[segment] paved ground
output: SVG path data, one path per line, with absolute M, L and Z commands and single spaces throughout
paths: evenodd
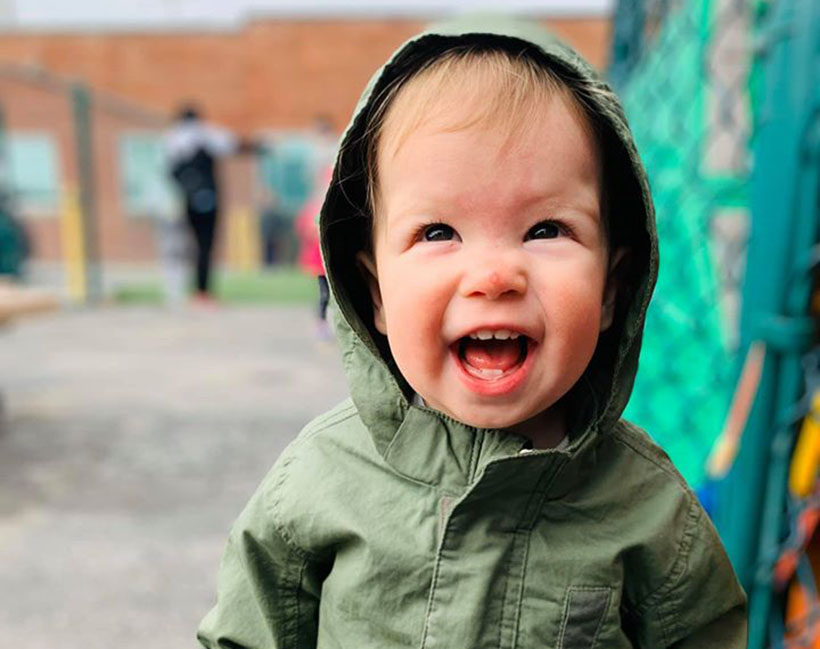
M 346 390 L 335 346 L 314 341 L 312 316 L 308 308 L 255 308 L 173 313 L 144 308 L 75 312 L 34 318 L 0 331 L 0 388 L 6 405 L 0 442 L 0 645 L 17 649 L 193 648 L 196 624 L 214 601 L 216 570 L 229 525 L 283 447 L 309 419 L 345 396 Z

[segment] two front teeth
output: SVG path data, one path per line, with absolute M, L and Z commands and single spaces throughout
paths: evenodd
M 510 339 L 514 340 L 519 338 L 520 334 L 516 332 L 507 330 L 479 330 L 468 335 L 469 339 L 480 340 L 487 340 L 491 339 L 504 340 Z

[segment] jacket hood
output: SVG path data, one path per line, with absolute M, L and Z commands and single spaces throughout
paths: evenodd
M 596 352 L 584 376 L 565 398 L 572 399 L 574 418 L 570 423 L 570 453 L 589 445 L 618 421 L 631 393 L 637 367 L 645 315 L 657 275 L 658 255 L 654 213 L 646 177 L 619 100 L 591 67 L 572 50 L 536 24 L 495 16 L 461 19 L 437 25 L 402 45 L 368 83 L 341 143 L 333 177 L 320 216 L 320 232 L 323 258 L 336 309 L 334 324 L 350 386 L 351 397 L 379 452 L 388 460 L 399 451 L 402 429 L 411 425 L 434 446 L 443 446 L 458 457 L 460 447 L 473 447 L 478 436 L 490 455 L 520 450 L 523 440 L 502 432 L 474 429 L 437 412 L 412 405 L 412 393 L 392 360 L 385 339 L 374 329 L 369 291 L 356 263 L 356 253 L 367 247 L 368 215 L 365 132 L 379 99 L 396 78 L 415 70 L 454 45 L 467 44 L 529 52 L 563 75 L 576 80 L 590 90 L 588 104 L 601 137 L 610 202 L 610 232 L 629 234 L 629 268 L 618 291 L 618 304 L 613 325 L 601 335 Z

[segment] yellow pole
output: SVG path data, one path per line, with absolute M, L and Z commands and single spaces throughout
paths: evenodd
M 233 208 L 229 216 L 229 257 L 232 265 L 241 271 L 248 272 L 259 270 L 261 261 L 261 243 L 259 230 L 254 211 L 247 207 Z
M 87 270 L 84 238 L 83 223 L 78 191 L 73 185 L 64 188 L 61 213 L 61 240 L 63 255 L 63 259 L 66 275 L 68 296 L 70 301 L 84 303 L 87 298 Z
M 789 478 L 789 486 L 792 493 L 799 498 L 806 498 L 815 489 L 818 470 L 820 466 L 820 391 L 816 391 L 812 398 L 810 411 L 804 419 L 793 454 Z

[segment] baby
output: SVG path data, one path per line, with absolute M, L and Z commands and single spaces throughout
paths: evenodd
M 664 453 L 641 431 L 620 418 L 635 377 L 645 314 L 658 269 L 657 243 L 649 188 L 617 98 L 578 56 L 534 25 L 494 18 L 446 24 L 406 43 L 371 81 L 346 134 L 321 216 L 322 251 L 338 312 L 336 326 L 352 398 L 312 422 L 285 451 L 233 527 L 221 569 L 218 603 L 201 624 L 199 639 L 207 647 L 392 649 L 611 648 L 741 649 L 746 643 L 745 598 L 710 521 Z

